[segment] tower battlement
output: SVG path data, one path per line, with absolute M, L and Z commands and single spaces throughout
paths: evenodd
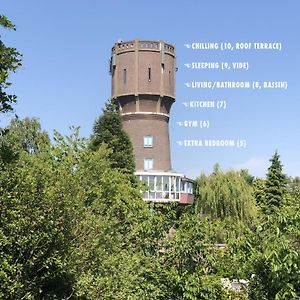
M 175 100 L 175 73 L 177 69 L 176 65 L 175 50 L 174 46 L 167 44 L 162 41 L 145 41 L 136 40 L 132 41 L 116 43 L 112 50 L 110 64 L 110 73 L 112 76 L 112 98 L 133 95 L 133 96 L 144 95 L 157 95 L 161 97 L 168 97 Z

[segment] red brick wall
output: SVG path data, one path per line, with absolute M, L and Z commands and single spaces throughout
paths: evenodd
M 172 104 L 175 100 L 175 50 L 173 46 L 160 41 L 142 41 L 137 40 L 118 43 L 112 48 L 112 60 L 116 63 L 112 67 L 112 97 L 118 100 L 123 114 L 123 125 L 130 137 L 133 145 L 137 170 L 143 170 L 144 166 L 144 158 L 154 158 L 154 170 L 167 171 L 171 170 L 170 147 L 168 124 L 169 117 L 168 117 Z M 152 135 L 154 141 L 153 148 L 144 148 L 143 139 L 144 135 Z M 151 77 L 149 81 L 149 67 L 151 70 Z M 124 79 L 124 70 L 126 70 L 126 82 Z

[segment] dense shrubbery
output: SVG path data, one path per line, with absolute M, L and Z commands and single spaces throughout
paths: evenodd
M 274 210 L 274 201 L 270 201 L 270 183 L 264 183 L 262 179 L 248 181 L 245 171 L 235 171 L 223 172 L 217 167 L 211 175 L 201 175 L 197 180 L 195 205 L 188 207 L 154 205 L 150 207 L 142 201 L 137 183 L 132 183 L 132 173 L 112 166 L 110 149 L 102 143 L 95 151 L 89 147 L 89 142 L 80 138 L 75 128 L 68 138 L 55 133 L 55 143 L 51 144 L 46 133 L 42 131 L 37 119 L 25 119 L 21 121 L 14 119 L 1 138 L 0 205 L 1 209 L 0 230 L 0 299 L 7 299 L 248 299 L 297 299 L 300 292 L 300 271 L 299 256 L 300 239 L 299 188 L 295 180 L 290 189 L 283 175 L 282 203 Z M 236 292 L 223 288 L 221 278 L 249 280 L 247 292 Z M 267 182 L 272 180 L 272 176 L 267 176 Z M 270 167 L 269 172 L 278 172 Z

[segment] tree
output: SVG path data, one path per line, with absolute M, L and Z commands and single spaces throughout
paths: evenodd
M 47 143 L 40 147 L 44 137 L 38 122 L 27 119 L 23 121 L 14 121 L 12 126 L 15 130 L 6 135 L 6 143 L 18 152 L 18 156 L 13 163 L 5 164 L 0 162 L 0 208 L 1 212 L 0 227 L 0 299 L 71 299 L 72 293 L 80 295 L 89 289 L 85 299 L 96 299 L 99 288 L 107 289 L 103 296 L 108 298 L 115 293 L 121 295 L 133 293 L 140 268 L 139 262 L 144 259 L 137 250 L 137 233 L 139 224 L 148 213 L 146 204 L 141 199 L 140 191 L 130 185 L 130 176 L 111 166 L 109 158 L 110 150 L 103 145 L 96 152 L 88 149 L 86 141 L 79 138 L 77 128 L 70 136 L 65 138 L 55 132 L 55 145 Z M 92 282 L 87 283 L 90 278 Z
M 250 231 L 239 239 L 237 239 L 229 245 L 227 256 L 229 262 L 235 262 L 234 269 L 242 273 L 244 278 L 249 280 L 249 288 L 248 292 L 250 300 L 287 299 L 299 299 L 300 291 L 300 262 L 299 258 L 300 254 L 300 232 L 299 227 L 300 221 L 299 204 L 295 207 L 281 207 L 265 218 L 262 219 L 255 232 Z
M 289 194 L 294 198 L 295 198 L 295 196 L 299 194 L 300 188 L 300 177 L 298 176 L 294 177 L 289 177 L 288 180 L 287 186 Z
M 240 171 L 240 175 L 244 177 L 245 181 L 250 185 L 252 185 L 253 184 L 255 179 L 254 176 L 253 176 L 249 173 L 248 169 L 241 169 Z
M 215 166 L 214 171 L 211 175 L 202 174 L 196 181 L 196 201 L 195 206 L 196 213 L 207 215 L 209 215 L 214 219 L 218 218 L 224 220 L 230 218 L 237 221 L 239 220 L 251 224 L 252 221 L 256 213 L 255 201 L 252 195 L 252 187 L 247 182 L 245 178 L 245 172 L 231 171 L 223 173 L 218 166 Z
M 18 157 L 20 153 L 24 151 L 30 154 L 37 154 L 41 152 L 50 145 L 50 140 L 48 134 L 42 130 L 38 119 L 34 118 L 25 118 L 21 120 L 17 118 L 13 118 L 10 123 L 2 132 L 0 139 L 0 161 L 7 162 L 5 163 L 12 161 Z
M 17 68 L 21 66 L 21 55 L 15 48 L 7 47 L 1 39 L 0 42 L 0 113 L 4 113 L 13 110 L 12 104 L 16 102 L 16 96 L 11 94 L 7 94 L 4 90 L 12 84 L 8 80 L 11 72 L 16 72 Z M 6 17 L 0 14 L 0 26 L 4 28 L 9 29 L 16 30 L 15 25 Z
M 256 178 L 253 182 L 253 195 L 256 201 L 256 203 L 258 206 L 258 207 L 262 208 L 265 206 L 266 202 L 265 182 L 265 179 L 260 178 Z
M 141 244 L 138 233 L 140 227 L 148 213 L 146 204 L 142 201 L 140 192 L 130 184 L 130 177 L 116 168 L 111 168 L 109 159 L 110 149 L 106 149 L 103 144 L 97 151 L 87 151 L 82 156 L 76 172 L 76 185 L 80 184 L 83 188 L 76 188 L 85 200 L 85 205 L 74 229 L 76 236 L 76 241 L 73 245 L 73 254 L 70 258 L 70 264 L 74 263 L 74 271 L 76 275 L 75 287 L 74 291 L 76 295 L 85 299 L 98 299 L 100 294 L 102 299 L 125 299 L 129 296 L 133 299 L 143 299 L 143 295 L 148 293 L 143 274 L 149 263 L 140 250 Z
M 106 144 L 112 151 L 109 156 L 113 167 L 122 169 L 126 172 L 133 174 L 135 170 L 135 165 L 132 145 L 129 137 L 122 127 L 122 122 L 118 104 L 111 98 L 106 104 L 105 108 L 102 115 L 97 119 L 94 125 L 93 131 L 93 135 L 91 141 L 91 148 L 96 151 L 102 144 Z
M 96 152 L 87 147 L 87 141 L 79 138 L 78 128 L 69 137 L 63 137 L 56 132 L 54 138 L 56 144 L 43 143 L 44 137 L 38 122 L 27 119 L 25 121 L 13 121 L 5 138 L 8 145 L 19 154 L 11 163 L 0 162 L 0 299 L 99 299 L 99 291 L 103 299 L 125 299 L 129 296 L 133 299 L 162 299 L 163 289 L 157 284 L 159 276 L 153 270 L 160 269 L 157 257 L 158 242 L 164 234 L 158 223 L 161 213 L 149 211 L 147 205 L 141 198 L 140 188 L 136 188 L 131 185 L 131 176 L 118 168 L 112 168 L 109 156 L 112 150 L 102 144 Z
M 267 213 L 270 213 L 282 206 L 287 190 L 287 176 L 283 173 L 282 169 L 283 167 L 281 163 L 279 153 L 278 155 L 277 150 L 270 160 L 271 164 L 268 170 L 266 178 L 265 187 L 266 207 L 265 209 Z
M 1 213 L 0 224 L 0 299 L 63 299 L 71 294 L 73 277 L 69 270 L 66 259 L 70 254 L 70 242 L 73 238 L 72 233 L 73 223 L 76 219 L 76 203 L 72 193 L 74 189 L 71 168 L 65 161 L 59 162 L 57 151 L 55 156 L 51 154 L 52 149 L 49 143 L 38 149 L 37 144 L 31 144 L 34 139 L 28 144 L 39 150 L 31 154 L 27 147 L 23 148 L 18 137 L 24 136 L 18 127 L 16 132 L 6 136 L 6 142 L 14 149 L 19 149 L 18 158 L 13 163 L 5 164 L 0 161 L 0 209 Z M 40 134 L 38 127 L 28 128 L 24 131 L 35 137 Z
M 163 242 L 164 247 L 161 256 L 161 264 L 160 268 L 164 270 L 164 275 L 159 279 L 166 286 L 164 299 L 218 299 L 245 299 L 243 293 L 236 293 L 224 290 L 221 280 L 224 275 L 224 271 L 221 264 L 224 249 L 215 246 L 214 239 L 211 235 L 211 228 L 214 224 L 207 218 L 201 219 L 197 216 L 186 212 L 181 217 L 179 221 L 178 227 L 174 233 L 172 238 L 166 239 Z

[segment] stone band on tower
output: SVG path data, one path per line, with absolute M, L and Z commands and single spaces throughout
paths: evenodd
M 168 201 L 173 198 L 179 201 L 181 178 L 183 182 L 191 183 L 191 181 L 172 171 L 170 151 L 169 129 L 168 125 L 171 106 L 175 101 L 175 73 L 177 70 L 176 64 L 175 47 L 162 41 L 148 41 L 134 40 L 125 42 L 117 42 L 112 49 L 110 64 L 110 73 L 112 77 L 112 98 L 116 100 L 119 104 L 121 111 L 123 126 L 124 130 L 128 133 L 133 145 L 137 174 L 141 180 L 145 180 L 150 187 L 150 189 L 153 182 L 153 195 L 150 190 L 146 199 L 163 200 Z

